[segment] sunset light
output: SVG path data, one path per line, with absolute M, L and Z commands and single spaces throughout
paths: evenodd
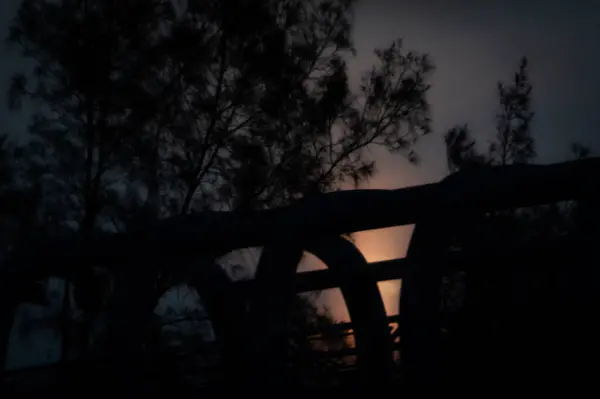
M 359 232 L 353 235 L 354 243 L 369 263 L 379 262 L 404 257 L 406 253 L 412 232 L 414 226 L 398 226 L 396 227 Z M 329 311 L 335 320 L 346 321 L 350 320 L 342 294 L 338 288 L 323 291 L 320 301 L 320 307 Z M 400 280 L 381 281 L 378 284 L 388 315 L 398 314 L 399 297 L 401 284 Z M 298 270 L 305 271 L 325 269 L 327 267 L 320 260 L 310 254 L 306 254 Z
M 501 392 L 583 392 L 596 390 L 600 327 L 594 318 L 600 306 L 599 231 L 600 123 L 600 1 L 491 1 L 345 0 L 0 0 L 0 30 L 5 36 L 0 65 L 0 305 L 0 397 L 136 397 L 289 396 L 305 398 L 331 392 L 337 396 L 393 394 L 426 396 Z

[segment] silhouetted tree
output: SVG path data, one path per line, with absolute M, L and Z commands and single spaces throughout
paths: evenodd
M 20 46 L 22 56 L 36 61 L 31 74 L 19 73 L 13 77 L 9 93 L 9 104 L 14 107 L 19 106 L 24 98 L 30 99 L 37 110 L 29 127 L 32 137 L 26 151 L 32 168 L 43 182 L 44 213 L 55 215 L 55 224 L 90 234 L 97 227 L 98 218 L 104 209 L 108 190 L 119 178 L 132 155 L 126 151 L 129 131 L 124 121 L 130 112 L 126 104 L 135 95 L 144 60 L 134 58 L 143 53 L 152 41 L 149 36 L 158 26 L 157 16 L 150 18 L 149 13 L 155 12 L 157 2 L 113 1 L 64 1 L 56 2 L 29 0 L 22 3 L 10 28 L 8 42 Z M 128 20 L 130 15 L 137 16 L 134 36 Z
M 15 151 L 15 146 L 8 140 L 8 136 L 2 135 L 0 141 L 0 253 L 3 253 L 20 239 L 32 234 L 41 228 L 37 214 L 40 200 L 38 190 L 39 186 L 35 182 L 25 180 L 20 171 Z
M 429 111 L 425 97 L 432 66 L 427 56 L 403 50 L 400 39 L 386 48 L 376 50 L 377 62 L 363 77 L 358 92 L 350 92 L 345 60 L 355 53 L 350 40 L 352 1 L 188 1 L 186 10 L 174 9 L 166 1 L 24 0 L 10 29 L 8 41 L 21 47 L 22 55 L 36 62 L 31 74 L 15 74 L 9 94 L 11 105 L 17 107 L 24 98 L 32 102 L 37 111 L 30 125 L 31 141 L 22 152 L 28 154 L 27 172 L 39 177 L 43 201 L 38 209 L 44 224 L 57 233 L 70 230 L 87 235 L 96 230 L 124 229 L 156 218 L 206 209 L 264 208 L 284 204 L 312 193 L 334 190 L 347 180 L 357 184 L 374 173 L 376 164 L 363 154 L 367 146 L 381 146 L 416 159 L 411 146 L 429 130 Z
M 479 215 L 466 215 L 449 239 L 449 244 L 464 254 L 479 255 L 479 261 L 464 266 L 468 271 L 447 275 L 444 287 L 445 328 L 451 338 L 447 346 L 448 384 L 457 383 L 465 373 L 486 382 L 489 387 L 498 383 L 496 375 L 511 376 L 515 384 L 536 384 L 541 381 L 529 373 L 533 369 L 548 380 L 563 375 L 549 366 L 558 359 L 573 359 L 572 349 L 550 350 L 552 344 L 570 335 L 574 325 L 585 326 L 589 325 L 580 309 L 588 309 L 595 300 L 586 280 L 595 279 L 593 269 L 581 274 L 581 268 L 574 263 L 585 262 L 582 254 L 590 252 L 589 244 L 597 235 L 586 220 L 598 221 L 597 202 L 593 198 L 582 201 L 571 201 Z M 496 136 L 486 152 L 477 151 L 475 140 L 466 126 L 453 128 L 445 136 L 450 173 L 475 167 L 491 167 L 530 163 L 536 158 L 535 145 L 531 132 L 532 119 L 531 102 L 532 85 L 528 82 L 527 59 L 523 58 L 511 84 L 497 84 L 500 109 L 496 118 Z M 571 158 L 585 158 L 591 152 L 584 146 L 576 142 L 570 147 Z M 570 308 L 564 315 L 570 322 L 555 323 L 557 309 Z M 522 257 L 504 257 L 497 254 L 508 254 L 516 250 L 524 251 Z M 591 342 L 585 333 L 580 337 L 585 347 Z M 528 248 L 540 248 L 538 253 L 525 255 Z M 572 253 L 566 256 L 559 248 L 568 248 Z M 590 332 L 592 327 L 577 327 Z M 507 361 L 513 365 L 506 370 Z M 453 361 L 460 356 L 462 362 Z M 568 372 L 569 378 L 575 375 Z
M 178 109 L 158 129 L 156 140 L 168 143 L 159 156 L 163 168 L 170 177 L 161 183 L 167 214 L 205 208 L 234 209 L 242 207 L 261 208 L 285 203 L 311 192 L 335 189 L 341 182 L 349 179 L 357 182 L 373 173 L 375 164 L 363 157 L 362 151 L 368 145 L 382 145 L 392 150 L 409 150 L 414 141 L 429 130 L 428 109 L 423 96 L 427 89 L 426 79 L 432 68 L 427 57 L 414 53 L 403 53 L 400 42 L 377 52 L 379 63 L 364 78 L 359 93 L 351 93 L 347 83 L 345 58 L 353 53 L 350 37 L 351 11 L 349 1 L 307 1 L 273 2 L 244 1 L 233 6 L 227 2 L 212 3 L 188 2 L 187 11 L 174 17 L 164 45 L 168 62 L 160 71 L 166 78 L 154 87 L 177 86 L 169 97 Z M 156 92 L 155 108 L 165 102 L 164 89 Z
M 505 165 L 511 163 L 527 163 L 536 156 L 533 139 L 531 135 L 531 124 L 534 114 L 531 110 L 531 97 L 532 87 L 529 81 L 527 66 L 528 66 L 527 58 L 523 57 L 511 84 L 498 83 L 498 95 L 500 103 L 500 109 L 496 117 L 497 124 L 496 142 L 490 145 L 489 151 L 494 163 Z
M 152 214 L 166 216 L 194 209 L 216 208 L 263 207 L 284 203 L 312 192 L 333 190 L 349 179 L 357 183 L 374 172 L 374 161 L 364 158 L 363 150 L 369 145 L 381 145 L 393 151 L 404 151 L 414 160 L 411 146 L 421 135 L 429 132 L 428 107 L 424 97 L 428 88 L 426 80 L 433 67 L 426 56 L 402 50 L 401 41 L 395 41 L 390 47 L 375 51 L 379 62 L 363 78 L 359 91 L 353 94 L 348 87 L 345 59 L 354 52 L 350 38 L 352 1 L 246 1 L 239 3 L 190 1 L 184 13 L 156 1 L 56 1 L 24 0 L 10 30 L 9 41 L 20 46 L 24 56 L 37 62 L 31 77 L 21 73 L 13 76 L 9 102 L 16 107 L 24 96 L 34 101 L 38 109 L 29 130 L 35 136 L 28 148 L 32 165 L 44 178 L 45 208 L 58 202 L 62 219 L 55 222 L 88 232 L 96 228 L 103 211 L 115 225 L 122 225 L 124 216 L 113 208 L 125 209 L 129 213 L 154 201 Z
M 448 131 L 444 137 L 445 141 L 447 157 L 448 168 L 451 173 L 455 172 L 459 170 L 475 166 L 485 165 L 489 162 L 484 155 L 479 154 L 476 149 L 476 142 L 473 138 L 468 125 L 464 125 L 455 127 Z
M 486 152 L 482 153 L 477 148 L 476 141 L 467 125 L 454 127 L 446 133 L 445 138 L 449 171 L 454 172 L 466 168 L 479 165 L 501 165 L 529 163 L 536 155 L 533 138 L 531 134 L 531 125 L 534 114 L 531 110 L 531 102 L 532 86 L 529 80 L 527 58 L 523 57 L 511 83 L 498 82 L 497 87 L 499 110 L 496 116 L 496 133 Z

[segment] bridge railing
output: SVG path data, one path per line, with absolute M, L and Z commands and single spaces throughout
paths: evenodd
M 297 292 L 341 287 L 353 323 L 360 369 L 366 383 L 385 384 L 392 379 L 394 344 L 388 328 L 388 320 L 377 286 L 378 280 L 403 279 L 401 306 L 402 359 L 408 379 L 424 382 L 431 371 L 437 347 L 439 299 L 442 269 L 466 264 L 460 255 L 445 252 L 444 235 L 465 214 L 482 213 L 587 197 L 595 194 L 595 182 L 600 181 L 600 159 L 596 158 L 543 166 L 511 166 L 475 169 L 457 173 L 438 183 L 396 190 L 360 190 L 336 192 L 309 197 L 289 206 L 270 210 L 246 212 L 205 212 L 165 220 L 136 231 L 87 239 L 48 240 L 28 243 L 12 251 L 0 273 L 0 343 L 0 361 L 5 361 L 8 337 L 22 288 L 29 282 L 47 276 L 59 276 L 78 283 L 89 272 L 87 266 L 97 265 L 113 269 L 125 277 L 130 288 L 147 285 L 153 273 L 159 270 L 184 276 L 205 299 L 225 357 L 233 367 L 232 372 L 251 371 L 247 383 L 254 387 L 265 386 L 266 380 L 276 381 L 283 370 L 285 338 L 283 333 L 291 306 L 291 299 Z M 417 224 L 407 257 L 369 265 L 360 253 L 342 234 L 407 224 Z M 230 251 L 250 247 L 264 247 L 255 278 L 251 283 L 234 284 L 210 261 Z M 328 266 L 328 270 L 305 273 L 295 273 L 303 251 L 312 252 Z M 250 317 L 242 316 L 240 304 L 231 304 L 237 284 L 249 291 Z M 139 322 L 140 309 L 149 308 L 141 294 L 124 307 L 125 318 Z M 253 345 L 240 344 L 240 322 L 249 331 L 253 331 Z M 135 342 L 138 331 L 128 326 L 130 343 Z

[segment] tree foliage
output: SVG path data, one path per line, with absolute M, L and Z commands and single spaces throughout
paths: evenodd
M 426 55 L 403 51 L 400 40 L 385 48 L 376 50 L 377 64 L 364 75 L 358 93 L 348 89 L 347 59 L 355 54 L 351 43 L 352 1 L 278 1 L 211 2 L 189 1 L 186 11 L 177 13 L 159 1 L 55 1 L 25 0 L 10 30 L 9 41 L 20 46 L 25 57 L 35 60 L 37 65 L 31 76 L 15 75 L 10 92 L 11 104 L 18 105 L 24 96 L 36 102 L 40 108 L 29 129 L 36 137 L 27 151 L 37 151 L 46 179 L 47 200 L 65 200 L 63 224 L 76 222 L 79 230 L 98 228 L 98 217 L 103 214 L 121 228 L 125 214 L 152 208 L 151 215 L 163 216 L 203 209 L 261 208 L 289 202 L 311 192 L 335 190 L 345 180 L 357 184 L 374 173 L 375 163 L 363 154 L 367 145 L 380 145 L 412 156 L 411 147 L 420 136 L 429 132 L 429 114 L 425 95 L 432 66 Z M 124 194 L 123 185 L 131 187 Z
M 590 226 L 598 221 L 597 202 L 593 197 L 584 200 L 568 201 L 481 215 L 466 215 L 448 238 L 453 250 L 461 251 L 464 255 L 478 256 L 477 260 L 463 264 L 465 271 L 451 273 L 444 279 L 443 306 L 448 384 L 463 384 L 462 375 L 477 376 L 491 386 L 499 383 L 495 375 L 502 375 L 503 381 L 508 378 L 520 384 L 542 384 L 529 370 L 539 370 L 545 381 L 552 375 L 573 379 L 570 373 L 557 372 L 549 365 L 557 361 L 568 363 L 577 356 L 569 349 L 549 350 L 553 343 L 579 329 L 591 330 L 587 325 L 585 318 L 577 320 L 571 316 L 593 307 L 596 299 L 586 280 L 597 278 L 594 271 L 580 267 L 591 248 L 590 244 L 598 235 Z M 524 164 L 536 161 L 535 143 L 531 129 L 534 114 L 531 109 L 532 86 L 529 81 L 527 60 L 523 58 L 511 84 L 498 83 L 499 110 L 496 116 L 496 132 L 486 152 L 477 147 L 477 142 L 467 125 L 455 127 L 445 135 L 449 171 L 453 173 L 466 169 Z M 569 159 L 589 157 L 590 150 L 578 142 L 570 146 Z M 565 316 L 569 321 L 556 326 L 556 309 L 568 309 Z M 519 362 L 506 371 L 505 363 L 518 358 Z M 580 338 L 583 346 L 594 340 L 590 335 Z M 504 256 L 515 252 L 520 251 L 521 256 Z M 571 253 L 563 255 L 566 247 Z M 526 251 L 536 247 L 536 252 Z
M 375 51 L 376 63 L 363 74 L 358 90 L 352 90 L 347 71 L 348 61 L 356 55 L 351 38 L 353 0 L 188 1 L 184 10 L 162 0 L 24 0 L 10 26 L 8 40 L 32 64 L 31 70 L 14 75 L 8 95 L 12 109 L 25 105 L 36 109 L 28 127 L 29 142 L 11 153 L 23 182 L 35 187 L 38 199 L 31 213 L 40 235 L 89 234 L 99 231 L 125 230 L 154 219 L 210 209 L 260 209 L 286 204 L 313 193 L 336 190 L 348 182 L 358 185 L 376 172 L 376 164 L 364 151 L 370 146 L 380 146 L 416 161 L 413 146 L 420 137 L 430 132 L 430 116 L 426 96 L 433 67 L 427 55 L 404 50 L 401 39 Z M 89 295 L 114 295 L 108 288 L 102 290 L 75 288 L 75 307 L 108 302 Z M 166 276 L 153 276 L 157 286 L 171 280 Z M 72 312 L 66 305 L 61 317 L 66 320 Z
M 534 141 L 531 132 L 531 125 L 534 115 L 531 106 L 532 86 L 529 79 L 527 58 L 523 57 L 520 62 L 518 69 L 510 83 L 497 82 L 497 92 L 499 107 L 496 116 L 496 132 L 485 153 L 477 149 L 477 144 L 467 124 L 450 129 L 446 134 L 445 139 L 449 170 L 453 172 L 469 167 L 485 165 L 501 165 L 530 163 L 536 156 Z

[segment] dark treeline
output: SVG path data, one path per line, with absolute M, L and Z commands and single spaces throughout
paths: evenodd
M 594 285 L 600 276 L 594 266 L 598 260 L 594 246 L 598 236 L 597 227 L 599 221 L 595 197 L 481 215 L 467 215 L 446 239 L 451 250 L 480 256 L 478 260 L 464 266 L 465 272 L 451 273 L 445 277 L 442 310 L 446 346 L 442 366 L 446 388 L 479 392 L 485 386 L 488 391 L 506 392 L 516 388 L 539 395 L 558 389 L 573 393 L 593 388 L 595 366 L 588 365 L 598 356 L 597 325 L 590 317 L 600 302 Z M 495 134 L 486 149 L 477 144 L 468 125 L 458 125 L 445 135 L 449 168 L 451 172 L 475 168 L 534 163 L 537 155 L 533 136 L 532 87 L 529 79 L 527 58 L 523 58 L 511 82 L 497 84 L 498 105 Z M 581 144 L 573 143 L 567 153 L 567 159 L 581 159 L 590 156 L 590 149 Z

